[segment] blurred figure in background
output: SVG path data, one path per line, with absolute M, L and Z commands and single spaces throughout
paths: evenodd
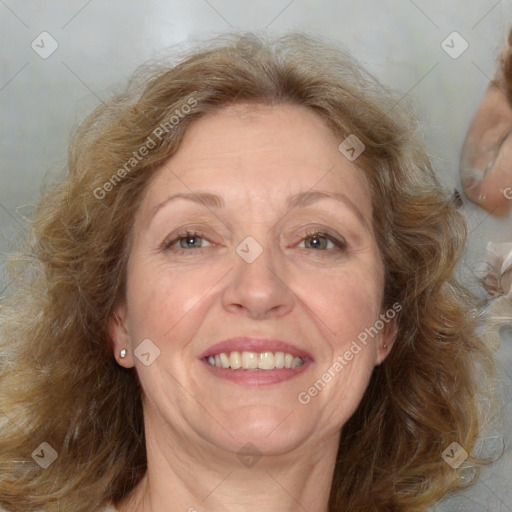
M 503 217 L 508 213 L 512 204 L 512 46 L 512 30 L 510 30 L 505 47 L 500 55 L 498 68 L 494 78 L 489 84 L 482 101 L 472 120 L 463 146 L 461 158 L 461 179 L 466 196 L 485 210 L 497 217 Z

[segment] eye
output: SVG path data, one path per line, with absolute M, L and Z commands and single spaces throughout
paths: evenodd
M 332 235 L 322 232 L 309 232 L 299 245 L 304 244 L 302 247 L 307 249 L 310 248 L 322 252 L 334 250 L 345 250 L 347 246 L 346 242 L 338 239 Z
M 204 238 L 204 234 L 197 232 L 188 230 L 178 234 L 170 239 L 166 240 L 161 248 L 165 250 L 184 251 L 188 251 L 191 249 L 200 249 L 212 244 Z

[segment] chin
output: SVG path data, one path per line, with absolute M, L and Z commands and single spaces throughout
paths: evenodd
M 206 434 L 209 440 L 221 448 L 238 454 L 242 448 L 248 444 L 253 445 L 261 453 L 265 455 L 276 455 L 286 453 L 296 448 L 311 437 L 314 425 L 307 422 L 295 412 L 280 407 L 260 406 L 243 406 L 237 410 L 230 411 L 229 416 L 220 422 L 222 426 L 212 431 L 210 428 Z

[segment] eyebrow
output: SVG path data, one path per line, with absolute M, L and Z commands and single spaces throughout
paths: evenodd
M 342 203 L 349 207 L 362 223 L 369 229 L 368 223 L 356 205 L 344 194 L 326 191 L 308 191 L 298 193 L 288 197 L 286 203 L 287 209 L 304 208 L 322 199 L 333 199 Z M 178 193 L 170 196 L 154 207 L 151 217 L 152 219 L 161 208 L 176 199 L 185 199 L 205 206 L 209 209 L 221 209 L 225 207 L 223 198 L 215 194 L 204 192 L 198 192 L 194 193 Z

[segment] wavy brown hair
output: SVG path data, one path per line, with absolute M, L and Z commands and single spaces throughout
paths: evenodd
M 423 511 L 448 492 L 467 486 L 462 469 L 455 470 L 442 459 L 442 452 L 454 441 L 472 454 L 485 418 L 478 397 L 486 390 L 481 379 L 493 374 L 493 357 L 477 335 L 476 299 L 458 283 L 454 273 L 466 236 L 465 222 L 439 184 L 403 100 L 383 87 L 340 49 L 314 37 L 294 33 L 273 40 L 245 33 L 218 37 L 182 54 L 177 61 L 147 65 L 137 72 L 125 92 L 97 108 L 77 129 L 70 146 L 68 171 L 62 182 L 43 195 L 35 210 L 28 247 L 13 259 L 13 275 L 19 276 L 1 310 L 0 411 L 4 412 L 0 445 L 0 504 L 11 511 L 92 512 L 108 501 L 119 502 L 140 480 L 147 470 L 141 392 L 135 371 L 119 367 L 113 356 L 107 328 L 116 305 L 123 299 L 133 218 L 142 195 L 153 175 L 176 151 L 189 125 L 202 116 L 237 102 L 303 105 L 320 115 L 340 141 L 355 133 L 366 147 L 356 163 L 367 176 L 371 188 L 374 228 L 385 266 L 384 312 L 398 302 L 403 308 L 397 322 L 397 338 L 389 357 L 375 369 L 361 404 L 343 429 L 330 495 L 330 511 Z M 188 103 L 196 106 L 161 137 L 144 157 L 127 169 L 126 165 L 155 132 Z M 30 455 L 41 442 L 48 442 L 58 453 L 58 459 L 44 471 Z M 480 462 L 475 452 L 463 465 L 476 468 Z

